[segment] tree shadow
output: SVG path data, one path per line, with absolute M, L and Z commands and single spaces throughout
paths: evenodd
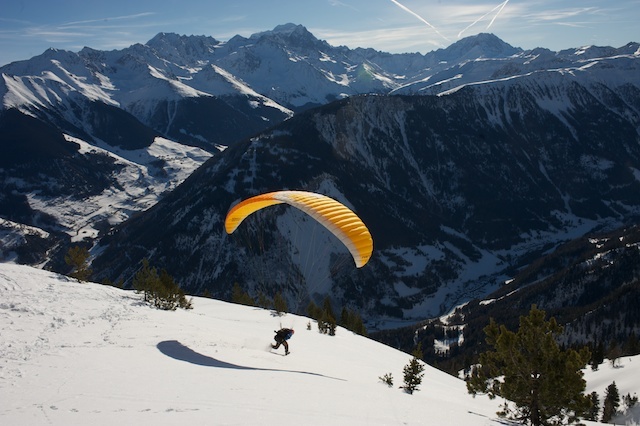
M 234 364 L 219 360 L 210 356 L 198 353 L 190 348 L 175 340 L 158 342 L 157 346 L 158 350 L 165 355 L 176 360 L 188 362 L 192 364 L 209 367 L 243 370 L 267 371 L 293 373 L 311 375 L 337 380 L 345 381 L 346 380 L 311 372 L 291 370 L 263 368 L 250 367 Z

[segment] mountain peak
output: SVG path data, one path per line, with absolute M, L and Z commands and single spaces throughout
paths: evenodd
M 168 33 L 164 32 L 160 32 L 145 44 L 151 47 L 156 47 L 156 46 L 169 44 L 175 46 L 189 44 L 203 43 L 208 44 L 218 44 L 219 42 L 213 37 L 201 35 L 182 35 L 170 32 Z
M 213 37 L 201 35 L 181 35 L 174 33 L 170 33 L 160 32 L 145 44 L 147 46 L 177 61 L 187 58 L 194 58 L 208 55 L 212 52 L 215 46 L 221 43 Z
M 466 37 L 456 42 L 445 49 L 440 50 L 449 60 L 454 59 L 458 60 L 463 59 L 494 58 L 509 57 L 522 51 L 522 49 L 514 47 L 503 41 L 498 37 L 490 33 L 479 33 L 477 35 Z
M 295 35 L 298 36 L 302 35 L 306 36 L 308 35 L 315 38 L 303 25 L 290 23 L 278 25 L 272 30 L 264 31 L 252 34 L 250 38 L 259 38 L 264 36 L 275 35 L 283 36 L 287 37 Z
M 301 47 L 306 45 L 308 47 L 320 42 L 317 38 L 302 25 L 290 23 L 279 25 L 272 30 L 252 34 L 250 38 L 255 40 L 267 38 L 281 42 L 284 42 L 288 45 L 297 46 Z

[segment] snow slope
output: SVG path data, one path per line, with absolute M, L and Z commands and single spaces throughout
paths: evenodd
M 141 303 L 141 296 L 133 292 L 91 283 L 79 283 L 69 278 L 26 266 L 0 263 L 0 424 L 15 425 L 211 424 L 346 425 L 505 425 L 495 415 L 499 402 L 468 395 L 462 381 L 427 365 L 420 391 L 409 396 L 396 386 L 402 384 L 402 368 L 411 360 L 409 355 L 339 328 L 335 337 L 318 334 L 315 327 L 307 331 L 308 318 L 292 315 L 278 317 L 266 310 L 236 305 L 210 299 L 193 298 L 194 309 L 171 312 L 155 310 Z M 610 383 L 614 375 L 621 373 L 626 377 L 638 377 L 640 356 L 623 360 L 620 368 L 602 367 L 597 373 L 597 391 Z M 292 354 L 285 357 L 281 351 L 268 350 L 274 330 L 281 326 L 294 326 L 296 333 L 290 342 Z M 621 394 L 638 391 L 638 382 L 617 380 Z M 395 388 L 389 388 L 378 379 L 389 372 L 395 379 Z
M 58 222 L 71 237 L 72 242 L 81 241 L 85 238 L 96 238 L 98 235 L 97 222 L 106 221 L 111 225 L 116 225 L 129 218 L 131 214 L 148 208 L 155 204 L 163 194 L 173 189 L 185 180 L 189 175 L 209 158 L 211 154 L 199 148 L 183 145 L 158 136 L 149 147 L 135 150 L 125 150 L 114 147 L 107 148 L 90 144 L 80 139 L 65 134 L 67 140 L 74 142 L 80 146 L 80 153 L 92 152 L 111 157 L 119 168 L 112 177 L 115 184 L 96 195 L 81 198 L 60 196 L 45 196 L 35 192 L 27 194 L 30 206 L 34 209 L 44 212 L 56 218 Z M 7 248 L 12 246 L 7 242 Z

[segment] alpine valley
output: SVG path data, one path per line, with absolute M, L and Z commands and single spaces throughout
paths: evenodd
M 524 51 L 488 34 L 479 34 L 427 54 L 392 54 L 361 48 L 336 47 L 314 37 L 303 26 L 288 24 L 246 38 L 237 36 L 223 43 L 211 37 L 159 34 L 146 43 L 108 52 L 85 48 L 78 52 L 48 50 L 39 56 L 2 67 L 0 128 L 1 174 L 0 210 L 3 260 L 66 271 L 62 257 L 72 244 L 90 247 L 95 280 L 121 281 L 129 287 L 142 259 L 168 271 L 187 293 L 229 299 L 235 282 L 252 295 L 282 293 L 291 311 L 304 313 L 307 303 L 330 297 L 335 306 L 358 309 L 370 330 L 393 328 L 446 314 L 455 307 L 476 299 L 467 309 L 498 306 L 519 288 L 532 292 L 546 284 L 545 296 L 524 298 L 515 317 L 534 301 L 541 307 L 573 307 L 590 286 L 569 286 L 573 291 L 552 297 L 548 278 L 567 271 L 567 265 L 598 265 L 599 272 L 619 263 L 620 256 L 638 256 L 638 239 L 628 238 L 640 216 L 640 45 L 633 42 L 619 48 L 590 46 L 556 52 L 541 48 Z M 222 225 L 230 205 L 250 196 L 282 188 L 320 192 L 350 206 L 368 226 L 374 239 L 374 255 L 364 268 L 356 268 L 345 247 L 314 220 L 292 208 L 275 206 L 252 215 L 230 236 Z M 597 233 L 608 233 L 629 244 L 607 250 L 559 251 L 578 241 L 605 241 Z M 637 268 L 615 286 L 629 285 L 632 292 L 640 293 Z M 542 262 L 557 253 L 573 253 L 571 258 Z M 387 339 L 389 343 L 405 348 L 416 342 Z M 640 332 L 638 318 L 626 326 L 629 332 Z M 577 325 L 574 335 L 587 336 Z

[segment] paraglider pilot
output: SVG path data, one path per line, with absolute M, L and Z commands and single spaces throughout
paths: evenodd
M 285 355 L 289 355 L 289 350 L 287 341 L 291 338 L 294 333 L 293 329 L 283 328 L 275 332 L 277 334 L 273 337 L 276 342 L 276 345 L 270 345 L 274 349 L 278 349 L 282 344 L 285 349 Z

